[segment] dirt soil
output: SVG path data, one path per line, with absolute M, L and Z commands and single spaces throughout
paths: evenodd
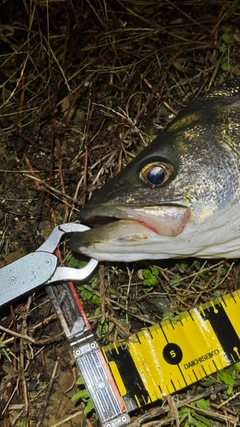
M 39 0 L 34 2 L 27 0 L 2 0 L 0 6 L 0 108 L 1 158 L 0 205 L 1 267 L 37 249 L 46 239 L 55 225 L 78 221 L 81 208 L 96 190 L 119 171 L 170 122 L 184 106 L 226 79 L 240 75 L 240 0 L 214 0 Z M 43 287 L 36 292 L 19 298 L 1 309 L 0 320 L 0 426 L 36 427 L 79 426 L 100 426 L 95 413 L 84 414 L 88 399 L 73 402 L 71 398 L 80 390 L 75 381 L 79 376 L 71 353 L 48 295 Z M 157 286 L 148 286 L 143 283 L 143 269 L 152 269 L 149 262 L 131 265 L 102 263 L 92 281 L 79 288 L 80 295 L 100 345 L 127 338 L 133 333 L 162 319 L 205 302 L 214 296 L 223 295 L 239 288 L 239 274 L 238 261 L 215 261 L 183 260 L 154 263 L 158 270 Z M 132 426 L 204 426 L 240 425 L 239 372 L 234 370 L 222 383 L 217 375 L 205 386 L 198 384 L 132 416 Z M 191 409 L 184 420 L 183 409 L 201 398 L 207 402 L 208 409 Z M 229 390 L 228 378 L 234 376 L 233 389 Z M 62 250 L 64 257 L 67 253 L 67 245 Z

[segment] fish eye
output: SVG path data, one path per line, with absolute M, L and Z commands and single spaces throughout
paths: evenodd
M 158 186 L 163 184 L 168 180 L 171 175 L 173 171 L 173 169 L 172 165 L 161 162 L 152 162 L 143 167 L 141 171 L 140 172 L 140 179 L 145 182 L 145 183 L 150 184 L 153 186 Z

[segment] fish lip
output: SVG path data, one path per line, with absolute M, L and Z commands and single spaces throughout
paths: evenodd
M 171 202 L 160 203 L 154 206 L 152 204 L 146 205 L 139 205 L 129 204 L 124 206 L 120 205 L 99 205 L 97 206 L 84 208 L 81 214 L 82 219 L 90 225 L 95 227 L 100 225 L 103 226 L 113 222 L 126 220 L 135 222 L 145 226 L 148 229 L 162 236 L 176 236 L 183 231 L 191 216 L 191 209 L 189 203 L 175 201 Z

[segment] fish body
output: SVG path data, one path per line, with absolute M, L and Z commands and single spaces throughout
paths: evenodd
M 205 258 L 240 257 L 240 79 L 234 79 L 197 100 L 182 110 L 179 114 L 162 133 L 117 175 L 96 192 L 80 213 L 83 222 L 95 226 L 91 230 L 73 235 L 70 240 L 70 248 L 99 260 L 120 261 L 130 262 L 145 259 L 158 259 L 195 256 Z

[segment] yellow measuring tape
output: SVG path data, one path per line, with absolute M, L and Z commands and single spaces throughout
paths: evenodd
M 111 371 L 121 395 L 129 412 L 182 389 L 236 362 L 240 360 L 240 291 L 236 291 L 200 306 L 187 312 L 181 319 L 175 322 L 170 320 L 164 321 L 131 336 L 126 344 L 121 343 L 111 344 L 102 348 L 103 353 Z

